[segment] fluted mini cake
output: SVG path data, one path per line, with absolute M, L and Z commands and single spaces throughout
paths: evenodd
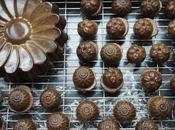
M 37 65 L 41 65 L 45 63 L 48 59 L 47 57 L 47 53 L 53 53 L 60 45 L 54 42 L 61 37 L 62 31 L 61 31 L 64 27 L 60 28 L 60 26 L 65 26 L 65 19 L 56 14 L 57 12 L 54 13 L 55 9 L 53 9 L 53 5 L 48 2 L 44 2 L 41 0 L 26 0 L 25 2 L 13 0 L 13 2 L 2 0 L 0 3 L 2 9 L 0 9 L 0 58 L 1 56 L 0 65 L 1 70 L 9 74 L 17 74 L 20 70 L 20 74 L 31 72 Z M 38 68 L 35 70 L 38 70 L 39 66 Z M 24 76 L 19 76 L 22 77 Z

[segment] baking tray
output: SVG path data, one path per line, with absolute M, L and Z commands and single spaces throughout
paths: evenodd
M 98 122 L 102 120 L 107 118 L 112 117 L 112 110 L 115 103 L 120 100 L 128 100 L 133 103 L 137 110 L 137 115 L 135 120 L 130 124 L 126 126 L 121 126 L 121 130 L 134 130 L 137 121 L 144 117 L 148 117 L 153 119 L 157 121 L 161 130 L 175 130 L 175 112 L 172 113 L 172 118 L 167 119 L 163 120 L 159 120 L 155 118 L 150 117 L 147 111 L 146 104 L 149 97 L 155 95 L 164 95 L 173 100 L 175 97 L 172 93 L 169 88 L 169 82 L 171 77 L 174 72 L 174 66 L 171 59 L 166 63 L 162 65 L 153 64 L 149 56 L 149 52 L 151 45 L 157 42 L 164 42 L 170 47 L 172 56 L 173 45 L 175 44 L 173 40 L 168 38 L 166 30 L 169 21 L 164 14 L 164 7 L 161 11 L 157 17 L 155 17 L 155 21 L 158 23 L 159 29 L 159 34 L 151 40 L 139 40 L 134 38 L 133 31 L 133 26 L 135 22 L 137 17 L 140 16 L 140 0 L 132 0 L 132 12 L 128 14 L 127 18 L 129 23 L 129 31 L 125 39 L 116 40 L 108 38 L 106 31 L 106 24 L 109 19 L 115 16 L 111 10 L 111 0 L 103 0 L 104 6 L 102 12 L 95 20 L 98 24 L 98 31 L 97 36 L 92 40 L 97 43 L 99 52 L 100 52 L 102 46 L 109 42 L 115 42 L 121 45 L 123 52 L 123 56 L 119 66 L 124 75 L 124 86 L 120 92 L 116 94 L 112 95 L 107 94 L 101 89 L 100 84 L 100 78 L 106 67 L 104 65 L 98 53 L 97 59 L 92 62 L 90 66 L 96 74 L 97 84 L 96 88 L 91 92 L 87 94 L 82 94 L 75 90 L 72 80 L 72 76 L 75 69 L 79 67 L 80 65 L 79 61 L 76 55 L 76 49 L 81 39 L 77 32 L 77 24 L 84 18 L 79 14 L 81 14 L 79 0 L 53 0 L 50 2 L 57 4 L 60 8 L 60 14 L 64 16 L 67 20 L 67 25 L 65 29 L 69 36 L 69 40 L 65 48 L 64 54 L 62 60 L 58 60 L 54 61 L 54 66 L 47 75 L 38 75 L 38 82 L 27 82 L 23 83 L 32 87 L 34 98 L 34 106 L 30 113 L 22 115 L 17 114 L 10 111 L 8 107 L 8 95 L 15 85 L 22 83 L 19 83 L 5 82 L 3 78 L 0 79 L 0 88 L 6 95 L 5 99 L 0 109 L 0 114 L 6 122 L 6 130 L 12 130 L 15 122 L 19 119 L 26 117 L 32 118 L 37 125 L 38 130 L 47 130 L 46 125 L 46 120 L 48 115 L 53 112 L 58 111 L 62 111 L 67 114 L 71 121 L 70 125 L 72 130 L 96 130 Z M 155 94 L 149 95 L 144 93 L 141 87 L 140 80 L 140 75 L 144 69 L 150 67 L 158 69 L 162 73 L 163 81 L 161 88 Z M 84 99 L 90 99 L 96 102 L 100 110 L 100 115 L 97 120 L 92 123 L 86 124 L 82 124 L 76 119 L 75 110 L 80 101 Z M 46 111 L 42 110 L 39 101 L 39 97 L 44 88 L 54 87 L 61 91 L 62 99 L 62 105 L 57 109 L 50 111 Z M 128 49 L 133 42 L 138 42 L 144 45 L 147 53 L 147 56 L 145 60 L 141 65 L 137 66 L 132 65 L 128 63 L 126 57 L 126 53 Z M 166 0 L 163 3 L 164 5 Z

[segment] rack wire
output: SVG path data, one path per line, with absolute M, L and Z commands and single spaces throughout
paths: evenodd
M 97 43 L 99 52 L 103 45 L 109 42 L 115 42 L 121 45 L 123 49 L 123 56 L 121 61 L 119 67 L 123 73 L 124 77 L 124 86 L 120 92 L 116 94 L 112 95 L 106 94 L 100 86 L 100 78 L 106 67 L 104 65 L 98 52 L 98 58 L 92 62 L 90 66 L 96 74 L 97 84 L 96 88 L 90 93 L 86 94 L 82 94 L 75 90 L 72 80 L 72 76 L 75 69 L 79 67 L 80 65 L 79 61 L 76 55 L 76 49 L 81 39 L 77 32 L 77 24 L 83 19 L 80 9 L 79 0 L 53 0 L 50 2 L 57 4 L 60 8 L 60 14 L 64 16 L 67 20 L 67 25 L 65 29 L 69 36 L 69 40 L 65 48 L 63 59 L 64 60 L 54 61 L 54 66 L 51 70 L 47 75 L 38 75 L 39 81 L 37 82 L 29 82 L 23 83 L 32 87 L 34 98 L 34 106 L 30 113 L 22 115 L 17 114 L 10 111 L 8 107 L 8 95 L 15 85 L 20 83 L 5 82 L 3 78 L 0 79 L 1 83 L 0 86 L 2 91 L 7 95 L 1 107 L 0 115 L 5 119 L 6 123 L 6 130 L 12 130 L 15 122 L 19 119 L 26 117 L 32 118 L 37 125 L 38 130 L 47 130 L 46 126 L 46 122 L 47 116 L 51 113 L 55 111 L 62 111 L 67 114 L 70 119 L 71 123 L 70 125 L 72 130 L 88 130 L 96 129 L 98 122 L 109 117 L 113 118 L 112 114 L 112 110 L 115 103 L 120 100 L 128 100 L 133 103 L 137 110 L 137 116 L 135 120 L 130 124 L 126 126 L 121 126 L 121 130 L 134 130 L 137 121 L 144 117 L 153 118 L 148 115 L 146 103 L 149 97 L 155 95 L 163 95 L 173 100 L 175 98 L 169 88 L 169 82 L 171 77 L 174 72 L 174 67 L 171 58 L 166 64 L 160 65 L 153 64 L 149 56 L 149 52 L 151 45 L 157 42 L 164 42 L 173 50 L 174 41 L 167 36 L 166 33 L 167 25 L 169 21 L 164 14 L 164 7 L 156 18 L 155 16 L 155 20 L 158 24 L 159 28 L 159 34 L 151 40 L 140 40 L 136 39 L 133 35 L 133 26 L 137 18 L 140 14 L 140 0 L 132 0 L 132 12 L 129 13 L 127 17 L 126 17 L 129 23 L 129 31 L 125 39 L 113 40 L 108 37 L 106 31 L 106 24 L 109 19 L 115 16 L 111 10 L 111 0 L 103 0 L 104 6 L 100 15 L 95 21 L 98 23 L 98 31 L 97 36 L 92 40 Z M 158 69 L 162 74 L 163 82 L 160 90 L 152 95 L 145 94 L 142 89 L 140 83 L 140 75 L 144 69 L 150 67 Z M 100 115 L 97 120 L 92 123 L 86 124 L 82 124 L 76 119 L 75 110 L 80 101 L 84 99 L 90 99 L 96 102 L 100 110 Z M 61 93 L 62 97 L 62 105 L 58 109 L 51 111 L 46 111 L 42 110 L 39 102 L 39 98 L 41 93 L 44 89 L 49 87 L 54 87 L 58 89 Z M 128 63 L 126 57 L 126 53 L 128 49 L 133 42 L 138 42 L 143 44 L 147 52 L 147 56 L 144 62 L 139 66 L 134 66 Z M 174 130 L 175 126 L 175 122 L 174 111 L 172 114 L 172 118 L 163 120 L 154 119 L 159 123 L 159 128 L 162 130 Z

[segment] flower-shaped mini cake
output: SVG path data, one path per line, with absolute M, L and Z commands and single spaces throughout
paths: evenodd
M 46 62 L 47 58 L 46 53 L 52 53 L 56 50 L 57 46 L 55 40 L 59 38 L 61 34 L 61 32 L 57 25 L 63 19 L 59 16 L 53 12 L 53 5 L 48 2 L 42 2 L 42 0 L 1 0 L 0 3 L 0 58 L 1 56 L 0 64 L 0 68 L 4 69 L 6 73 L 13 74 L 19 69 L 23 72 L 28 72 L 33 69 L 35 65 L 41 65 Z

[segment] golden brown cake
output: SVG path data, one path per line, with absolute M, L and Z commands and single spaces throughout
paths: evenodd
M 23 78 L 22 74 L 26 73 L 25 78 L 28 73 L 34 70 L 40 70 L 39 67 L 36 69 L 37 66 L 43 65 L 47 62 L 48 58 L 47 57 L 47 53 L 52 53 L 56 50 L 59 43 L 54 42 L 60 38 L 62 32 L 61 29 L 63 29 L 65 25 L 64 18 L 60 17 L 60 16 L 53 12 L 54 11 L 53 6 L 50 2 L 42 2 L 42 0 L 27 0 L 23 2 L 21 1 L 14 0 L 14 10 L 3 1 L 0 4 L 2 6 L 2 10 L 0 12 L 1 16 L 0 17 L 0 58 L 1 56 L 0 65 L 0 69 L 6 73 L 11 75 L 20 74 L 19 77 Z

